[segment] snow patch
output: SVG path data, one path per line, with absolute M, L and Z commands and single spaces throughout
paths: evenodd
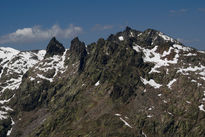
M 3 83 L 8 84 L 4 87 L 2 87 L 2 91 L 0 92 L 3 92 L 7 89 L 13 90 L 18 89 L 21 83 L 23 75 L 22 75 L 17 78 L 16 79 L 12 78 L 9 80 L 8 80 L 5 82 Z
M 161 32 L 160 31 L 158 35 L 166 41 L 169 41 L 174 42 L 176 41 L 172 38 L 166 35 Z
M 189 75 L 189 72 L 196 72 L 194 73 L 200 75 L 200 78 L 204 80 L 205 80 L 205 66 L 201 65 L 202 66 L 198 66 L 192 67 L 190 66 L 186 68 L 181 67 L 183 68 L 178 68 L 180 69 L 176 72 L 179 73 L 180 73 L 184 75 Z
M 182 46 L 183 45 L 175 44 L 174 43 L 173 47 L 183 51 L 191 51 L 191 48 Z
M 118 113 L 117 113 L 114 115 L 120 117 L 120 120 L 124 122 L 125 125 L 131 128 L 133 127 L 129 124 L 121 117 L 122 115 Z M 126 116 L 125 117 L 126 119 L 130 119 Z
M 5 106 L 0 107 L 4 109 L 7 111 L 13 111 L 13 109 L 9 108 L 11 107 Z
M 136 44 L 132 48 L 138 52 L 143 51 L 144 55 L 143 59 L 145 63 L 146 62 L 150 62 L 155 64 L 155 65 L 149 73 L 156 72 L 156 73 L 160 73 L 161 72 L 157 70 L 157 69 L 163 66 L 169 66 L 171 64 L 177 64 L 179 56 L 179 54 L 178 56 L 179 50 L 175 49 L 172 47 L 170 47 L 168 51 L 164 51 L 163 54 L 158 53 L 156 52 L 158 48 L 158 46 L 153 47 L 155 48 L 149 49 L 143 48 Z M 170 54 L 173 49 L 175 53 L 176 53 L 174 58 L 172 59 L 174 60 L 169 60 L 166 58 L 165 57 Z
M 142 35 L 142 33 L 140 33 L 137 35 L 138 37 Z
M 124 122 L 125 125 L 131 128 L 134 128 L 132 126 L 123 119 L 120 117 L 120 120 Z
M 205 51 L 197 51 L 200 53 L 205 54 Z
M 7 117 L 7 115 L 6 117 L 7 113 L 8 112 L 0 111 L 0 120 L 8 118 Z
M 100 81 L 99 81 L 95 83 L 95 86 L 98 86 L 100 83 Z
M 134 37 L 134 36 L 133 32 L 130 32 L 130 37 Z
M 30 80 L 33 81 L 36 79 L 32 77 L 31 78 L 30 76 Z
M 151 115 L 147 115 L 148 118 L 154 117 Z
M 0 100 L 0 104 L 8 103 L 15 95 L 15 93 L 12 97 L 6 100 Z
M 115 116 L 121 116 L 121 114 L 116 113 Z
M 49 80 L 47 81 L 53 82 L 53 79 L 52 78 L 48 78 L 40 74 L 37 74 L 38 77 L 42 79 Z
M 133 49 L 138 52 L 142 52 L 141 51 L 140 49 L 142 48 L 138 45 L 136 43 L 134 47 L 133 45 Z
M 144 85 L 147 85 L 148 84 L 156 89 L 161 87 L 163 85 L 161 85 L 157 83 L 152 79 L 149 80 L 149 81 L 141 77 L 141 79 Z
M 173 89 L 171 87 L 173 83 L 177 81 L 177 79 L 174 79 L 170 81 L 167 86 L 171 89 Z
M 189 53 L 188 54 L 184 54 L 184 56 L 197 56 L 197 54 Z
M 170 112 L 167 112 L 168 114 L 173 116 L 174 115 Z
M 204 107 L 204 105 L 202 103 L 199 107 L 198 105 L 199 110 L 203 111 L 204 112 L 205 112 Z
M 122 36 L 120 36 L 118 37 L 120 41 L 123 41 L 124 39 L 124 37 Z
M 142 130 L 142 134 L 144 137 L 148 137 L 147 136 Z
M 196 84 L 197 81 L 192 79 L 191 82 L 195 82 Z
M 158 94 L 158 95 L 160 98 L 162 94 Z
M 12 132 L 13 128 L 10 129 L 9 131 L 8 129 L 7 136 L 10 136 L 11 132 Z M 15 123 L 11 117 L 12 124 L 11 122 L 11 125 L 13 126 Z

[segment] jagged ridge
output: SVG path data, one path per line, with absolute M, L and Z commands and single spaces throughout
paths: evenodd
M 12 91 L 15 95 L 10 101 L 3 100 L 13 109 L 11 115 L 12 119 L 7 117 L 7 124 L 3 123 L 8 126 L 13 122 L 11 136 L 97 136 L 174 136 L 178 135 L 183 136 L 204 136 L 204 93 L 205 89 L 204 85 L 205 77 L 205 54 L 192 48 L 185 47 L 179 42 L 158 31 L 150 29 L 140 32 L 127 27 L 125 31 L 110 35 L 107 40 L 101 39 L 87 46 L 77 38 L 73 39 L 69 50 L 60 50 L 59 54 L 54 51 L 48 50 L 56 48 L 56 44 L 48 44 L 47 51 L 45 58 L 37 63 L 27 71 L 24 75 L 19 89 Z M 8 133 L 11 126 L 4 127 L 0 134 L 4 135 Z M 8 93 L 4 92 L 0 97 L 5 98 Z M 63 45 L 57 48 L 64 49 Z M 3 66 L 3 72 L 6 70 Z M 33 113 L 32 117 L 29 113 Z M 32 120 L 31 122 L 26 122 Z

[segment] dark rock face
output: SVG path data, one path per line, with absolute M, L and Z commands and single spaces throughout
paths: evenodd
M 76 38 L 75 38 L 71 41 L 71 45 L 70 50 L 71 54 L 73 55 L 80 56 L 78 57 L 86 55 L 86 48 L 84 42 L 81 42 L 77 36 Z
M 70 49 L 71 57 L 76 59 L 77 57 L 80 61 L 79 71 L 82 71 L 84 67 L 85 59 L 85 58 L 87 54 L 86 48 L 84 42 L 81 42 L 77 36 L 76 38 L 75 38 L 71 41 L 71 45 Z
M 121 32 L 119 32 L 116 34 L 115 35 L 111 34 L 108 38 L 109 42 L 110 41 L 120 42 L 119 37 L 119 36 L 123 36 L 124 40 L 125 41 L 129 43 L 130 40 L 135 40 L 139 33 L 140 35 L 141 31 L 139 31 L 132 29 L 131 28 L 127 26 L 125 30 Z
M 1 73 L 3 68 L 0 66 L 0 73 Z
M 50 41 L 46 49 L 46 53 L 45 58 L 50 57 L 54 55 L 62 55 L 64 53 L 65 49 L 63 45 L 57 40 L 56 39 L 54 36 Z
M 4 59 L 0 59 L 0 64 L 3 60 Z

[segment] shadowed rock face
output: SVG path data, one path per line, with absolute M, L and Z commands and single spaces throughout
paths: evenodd
M 3 68 L 0 66 L 0 73 L 1 73 Z
M 76 38 L 74 38 L 71 42 L 71 44 L 70 51 L 72 55 L 75 55 L 81 57 L 79 56 L 83 56 L 87 54 L 86 52 L 86 48 L 84 42 L 81 42 L 77 36 Z
M 76 38 L 75 38 L 71 41 L 71 45 L 70 50 L 71 56 L 75 61 L 75 59 L 79 59 L 80 61 L 79 71 L 82 71 L 84 67 L 85 59 L 85 58 L 87 54 L 86 48 L 84 42 L 81 42 L 77 36 Z
M 52 57 L 54 55 L 62 55 L 64 53 L 65 49 L 63 45 L 57 40 L 56 39 L 54 36 L 50 41 L 46 49 L 46 53 L 45 58 L 50 57 Z

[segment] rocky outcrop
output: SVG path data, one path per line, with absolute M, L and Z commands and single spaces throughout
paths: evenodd
M 74 38 L 71 42 L 70 51 L 71 57 L 72 59 L 76 59 L 80 60 L 79 71 L 80 72 L 84 69 L 85 61 L 87 53 L 86 48 L 84 42 L 81 42 L 77 36 L 76 38 Z
M 76 56 L 80 58 L 83 56 L 86 56 L 87 55 L 86 48 L 84 42 L 81 42 L 77 36 L 76 38 L 74 38 L 71 42 L 70 50 L 71 54 L 71 55 Z
M 46 49 L 46 53 L 45 58 L 54 56 L 55 55 L 62 55 L 64 53 L 65 49 L 63 45 L 57 40 L 56 39 L 54 36 L 50 41 Z

